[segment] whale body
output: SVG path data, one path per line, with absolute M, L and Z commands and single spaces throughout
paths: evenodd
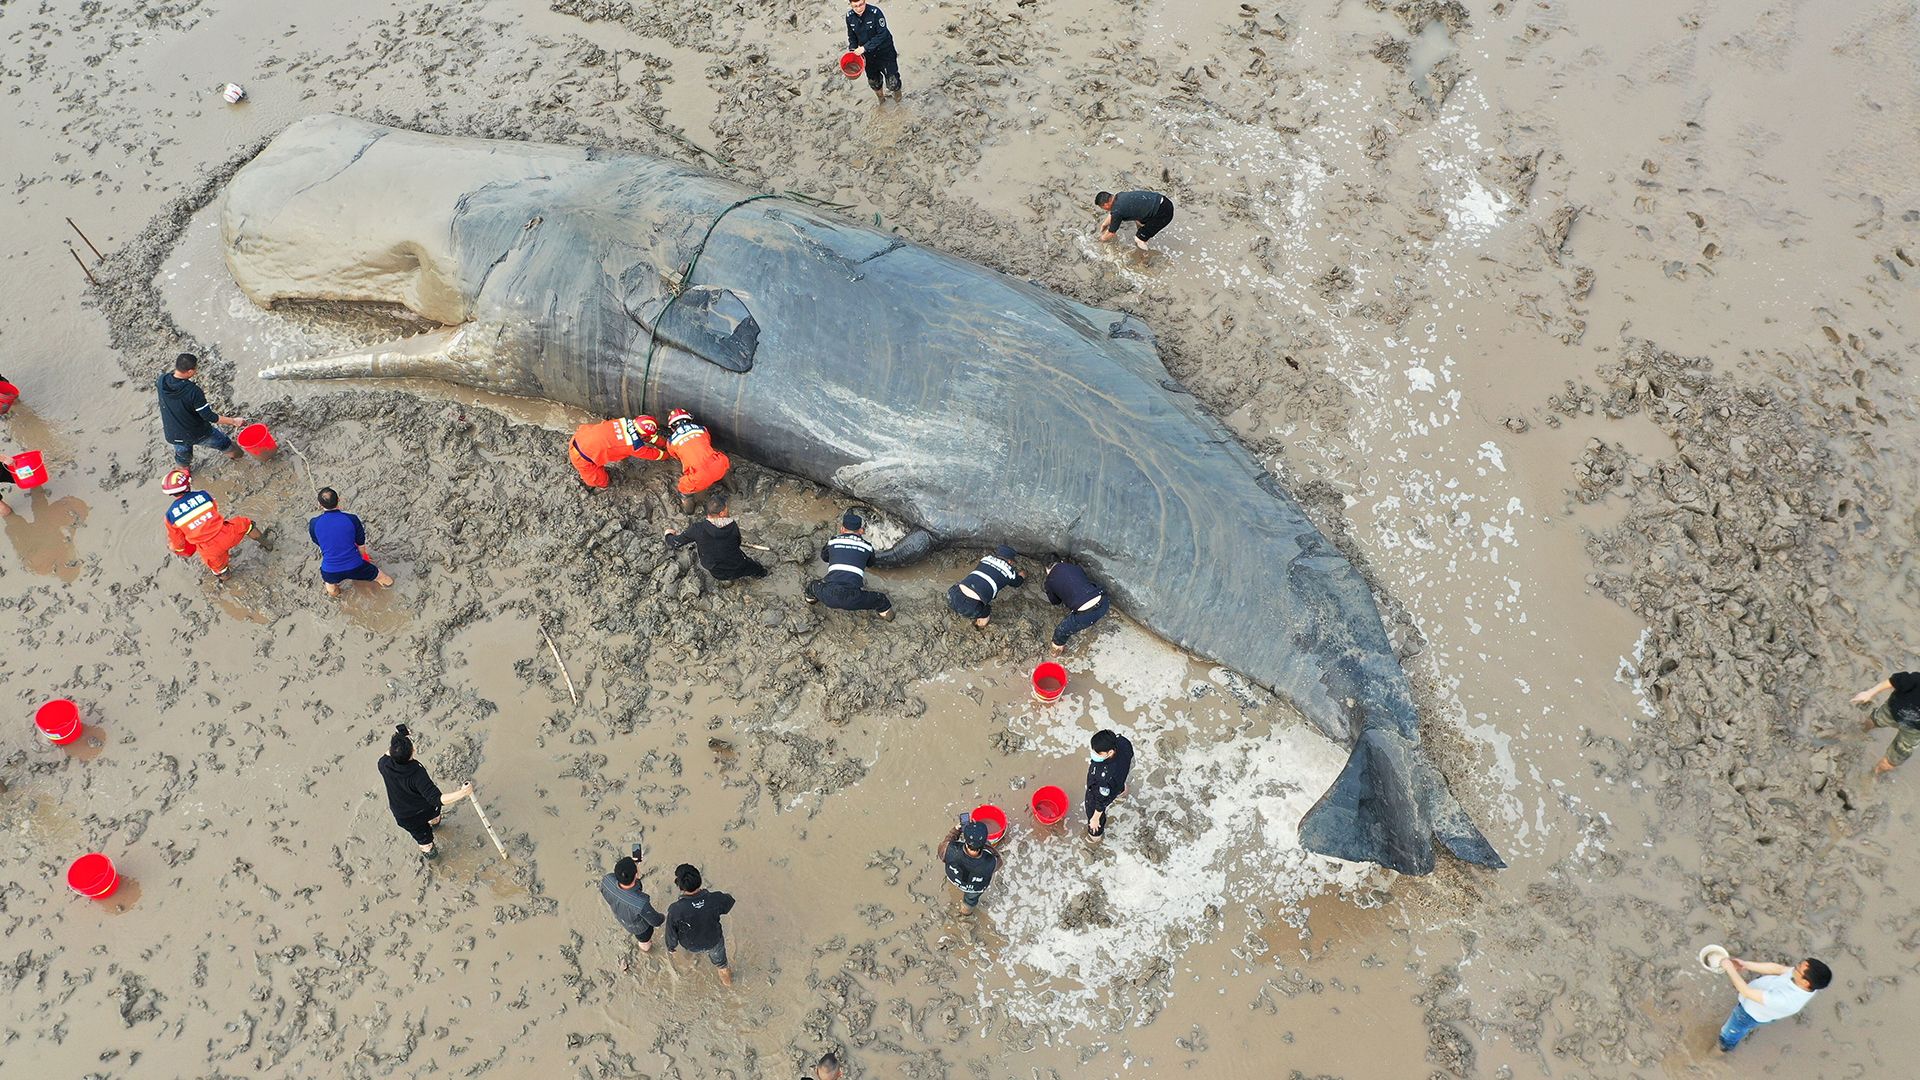
M 1299 824 L 1303 844 L 1317 852 L 1419 874 L 1434 868 L 1436 841 L 1470 863 L 1504 865 L 1423 751 L 1415 706 L 1366 582 L 1239 443 L 1167 373 L 1145 324 L 858 224 L 796 198 L 766 196 L 677 161 L 577 147 L 427 135 L 325 114 L 293 123 L 230 180 L 221 219 L 227 264 L 251 300 L 318 299 L 399 303 L 445 328 L 369 350 L 271 368 L 262 377 L 425 377 L 570 404 L 605 417 L 687 407 L 727 450 L 836 489 L 906 520 L 941 541 L 1064 554 L 1086 566 L 1137 620 L 1169 641 L 1263 683 L 1353 753 L 1337 781 Z

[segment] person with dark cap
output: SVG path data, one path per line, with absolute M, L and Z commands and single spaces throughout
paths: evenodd
M 1093 583 L 1082 568 L 1064 559 L 1058 559 L 1048 565 L 1044 586 L 1046 599 L 1052 605 L 1066 607 L 1067 613 L 1052 634 L 1052 652 L 1057 655 L 1064 653 L 1067 644 L 1074 635 L 1094 625 L 1110 611 L 1110 601 L 1105 592 Z
M 618 859 L 612 872 L 601 879 L 600 892 L 620 926 L 635 937 L 642 952 L 650 952 L 655 928 L 665 924 L 665 916 L 655 909 L 648 895 L 641 886 L 639 871 L 642 850 L 636 845 L 631 856 Z
M 1108 810 L 1111 804 L 1127 792 L 1127 782 L 1135 753 L 1130 740 L 1109 729 L 1100 729 L 1090 739 L 1091 755 L 1088 769 L 1084 802 L 1087 816 L 1087 835 L 1089 840 L 1097 842 L 1104 836 Z
M 716 581 L 726 582 L 746 578 L 764 578 L 768 572 L 762 564 L 744 554 L 740 529 L 737 522 L 729 513 L 729 499 L 726 493 L 717 491 L 706 498 L 706 520 L 695 522 L 676 534 L 671 528 L 665 530 L 665 542 L 670 551 L 691 544 L 696 548 L 699 562 Z
M 1026 583 L 1027 576 L 1013 565 L 1017 554 L 1012 547 L 1004 544 L 998 546 L 992 555 L 984 556 L 968 575 L 948 590 L 948 605 L 957 613 L 972 619 L 976 628 L 983 629 L 989 624 L 992 603 L 1002 589 L 1020 587 Z
M 843 1080 L 844 1070 L 836 1053 L 828 1052 L 822 1055 L 809 1074 L 802 1076 L 798 1080 Z
M 378 768 L 386 787 L 390 808 L 398 825 L 412 837 L 424 858 L 432 859 L 439 855 L 434 841 L 433 827 L 439 823 L 443 809 L 471 796 L 474 788 L 470 781 L 454 793 L 443 795 L 426 770 L 415 758 L 414 747 L 407 726 L 399 725 L 392 736 L 388 753 L 379 759 Z
M 840 532 L 823 546 L 819 557 L 830 565 L 822 580 L 808 582 L 804 588 L 805 601 L 810 604 L 822 603 L 831 608 L 852 611 L 875 611 L 881 619 L 891 620 L 893 616 L 892 604 L 886 594 L 866 588 L 866 569 L 876 550 L 864 537 L 864 521 L 854 510 L 847 510 L 841 519 Z
M 973 914 L 999 866 L 1000 859 L 988 841 L 989 827 L 982 821 L 964 820 L 949 832 L 943 841 L 945 873 L 949 881 L 960 890 L 964 906 L 963 914 Z
M 896 48 L 884 15 L 879 7 L 868 0 L 849 0 L 850 8 L 846 17 L 849 50 L 862 57 L 868 81 L 879 102 L 884 104 L 889 90 L 896 102 L 901 101 L 902 85 Z
M 665 940 L 669 952 L 674 952 L 683 946 L 693 953 L 706 953 L 716 970 L 722 985 L 731 987 L 732 981 L 721 918 L 733 909 L 736 900 L 729 894 L 705 890 L 700 870 L 689 864 L 679 864 L 675 871 L 675 882 L 682 895 L 671 904 L 666 915 Z
M 194 446 L 203 444 L 236 460 L 243 454 L 219 428 L 240 426 L 246 423 L 245 418 L 221 415 L 211 408 L 202 390 L 194 382 L 198 369 L 198 358 L 189 352 L 177 355 L 172 371 L 163 371 L 155 383 L 165 439 L 171 447 L 176 465 L 191 466 Z
M 309 521 L 309 535 L 321 552 L 320 572 L 327 594 L 333 598 L 341 595 L 341 583 L 349 581 L 372 581 L 382 588 L 391 588 L 394 579 L 369 560 L 364 525 L 359 517 L 340 509 L 340 497 L 335 489 L 326 486 L 317 492 L 317 501 L 322 512 Z
M 1171 199 L 1159 193 L 1142 190 L 1115 193 L 1099 191 L 1094 198 L 1095 205 L 1106 213 L 1099 232 L 1099 239 L 1105 242 L 1114 238 L 1123 223 L 1137 222 L 1135 241 L 1138 248 L 1143 251 L 1149 250 L 1148 242 L 1171 222 L 1174 216 L 1174 205 Z

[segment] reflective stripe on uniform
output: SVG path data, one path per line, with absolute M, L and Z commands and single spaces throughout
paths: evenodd
M 864 568 L 850 564 L 838 563 L 829 563 L 826 573 L 829 575 L 837 571 L 851 572 L 864 579 L 866 572 Z
M 695 424 L 682 426 L 678 431 L 669 434 L 669 442 L 676 446 L 697 436 L 707 434 L 707 429 Z

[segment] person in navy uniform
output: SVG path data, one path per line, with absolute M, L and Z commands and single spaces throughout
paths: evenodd
M 1014 567 L 1015 549 L 1004 544 L 997 547 L 993 554 L 982 557 L 976 567 L 963 579 L 948 590 L 949 607 L 958 614 L 971 618 L 976 628 L 983 629 L 989 624 L 992 603 L 1002 589 L 1020 587 L 1026 583 L 1026 574 Z
M 949 831 L 942 843 L 944 868 L 947 878 L 962 893 L 963 914 L 972 915 L 1000 865 L 1000 858 L 988 841 L 989 829 L 984 822 L 969 819 Z
M 1084 804 L 1087 816 L 1087 836 L 1090 841 L 1098 842 L 1105 834 L 1108 809 L 1112 803 L 1127 792 L 1127 783 L 1134 757 L 1134 749 L 1129 739 L 1109 729 L 1101 729 L 1092 736 L 1090 742 L 1091 753 L 1087 776 Z
M 883 593 L 866 588 L 867 565 L 875 554 L 873 546 L 863 538 L 864 520 L 852 509 L 842 516 L 840 532 L 821 549 L 820 558 L 830 566 L 821 580 L 807 582 L 803 589 L 804 598 L 808 604 L 822 603 L 831 608 L 850 611 L 872 610 L 883 620 L 893 619 L 891 600 Z
M 878 6 L 865 0 L 849 0 L 850 7 L 847 17 L 848 49 L 863 58 L 868 82 L 881 103 L 885 103 L 887 90 L 897 103 L 901 99 L 902 85 L 895 45 L 884 14 Z
M 1062 559 L 1050 563 L 1043 586 L 1048 604 L 1066 607 L 1067 613 L 1052 634 L 1052 652 L 1056 655 L 1064 653 L 1069 640 L 1078 633 L 1091 627 L 1108 613 L 1111 605 L 1106 593 L 1091 581 L 1083 569 L 1070 561 Z

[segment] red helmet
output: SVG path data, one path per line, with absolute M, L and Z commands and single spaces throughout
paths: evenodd
M 676 408 L 669 411 L 668 420 L 670 424 L 682 419 L 692 420 L 691 414 L 687 410 L 680 408 Z
M 178 495 L 187 492 L 191 486 L 191 474 L 186 468 L 176 468 L 169 471 L 162 480 L 162 492 L 171 495 Z
M 658 422 L 654 417 L 647 415 L 642 415 L 635 418 L 635 423 L 643 435 L 651 436 L 658 433 Z

